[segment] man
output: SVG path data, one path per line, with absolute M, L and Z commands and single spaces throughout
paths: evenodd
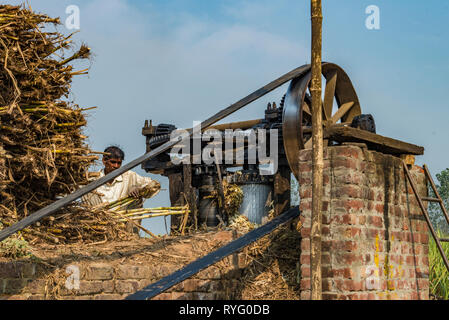
M 150 198 L 159 193 L 161 187 L 159 182 L 148 177 L 143 177 L 132 171 L 127 171 L 113 180 L 96 189 L 96 190 L 83 197 L 83 202 L 91 206 L 96 206 L 106 202 L 111 203 L 117 200 L 132 196 L 137 199 L 133 204 L 125 207 L 126 208 L 120 207 L 120 210 L 142 208 L 143 206 L 143 196 Z M 119 148 L 115 146 L 112 146 L 105 149 L 102 161 L 104 166 L 104 170 L 100 171 L 100 178 L 121 167 L 123 161 L 125 157 L 124 152 Z M 128 230 L 138 233 L 138 229 L 128 222 Z M 142 221 L 138 221 L 139 225 Z

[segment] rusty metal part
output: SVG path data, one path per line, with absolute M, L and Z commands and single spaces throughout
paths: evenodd
M 210 129 L 214 129 L 222 131 L 229 129 L 235 130 L 236 129 L 240 129 L 244 130 L 249 129 L 253 127 L 258 124 L 262 123 L 263 119 L 254 119 L 256 120 L 251 120 L 236 122 L 220 124 L 215 125 L 208 128 L 208 130 Z
M 284 146 L 288 162 L 293 173 L 298 180 L 299 173 L 297 165 L 300 150 L 307 148 L 311 148 L 311 136 L 308 132 L 304 132 L 302 128 L 311 126 L 311 105 L 310 96 L 308 92 L 311 80 L 311 72 L 308 72 L 302 76 L 293 79 L 287 92 L 283 106 L 283 123 L 282 125 Z M 338 125 L 338 122 L 344 123 L 351 122 L 354 117 L 361 114 L 360 104 L 354 88 L 348 76 L 340 66 L 331 63 L 323 62 L 322 67 L 322 73 L 326 80 L 326 84 L 323 105 L 323 124 L 325 127 L 334 125 Z M 336 114 L 332 114 L 334 98 L 337 104 Z

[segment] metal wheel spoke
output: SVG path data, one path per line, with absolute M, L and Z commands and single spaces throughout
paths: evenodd
M 312 136 L 304 145 L 304 149 L 308 149 L 312 148 Z
M 304 101 L 303 106 L 303 111 L 307 114 L 311 116 L 312 116 L 312 114 L 310 106 L 308 102 Z
M 327 78 L 324 97 L 324 103 L 323 107 L 325 116 L 325 120 L 327 120 L 331 119 L 331 118 L 333 103 L 335 95 L 337 79 L 337 72 L 333 71 L 329 77 Z
M 356 103 L 352 102 L 348 102 L 348 103 L 343 104 L 332 117 L 331 119 L 331 123 L 334 124 L 348 113 L 354 105 Z

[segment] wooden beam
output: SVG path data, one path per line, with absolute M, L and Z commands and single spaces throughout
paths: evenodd
M 196 231 L 198 228 L 198 211 L 195 190 L 192 185 L 192 165 L 190 164 L 186 164 L 188 165 L 183 165 L 183 178 L 184 190 L 184 194 L 186 197 L 194 223 L 195 229 Z
M 275 216 L 278 216 L 290 208 L 290 204 L 291 192 L 290 188 L 291 180 L 291 169 L 287 166 L 280 166 L 278 171 L 275 176 L 274 181 L 274 202 Z
M 323 187 L 323 169 L 324 165 L 323 156 L 323 127 L 321 95 L 322 91 L 322 61 L 321 57 L 322 53 L 322 11 L 321 0 L 311 0 L 312 43 L 311 62 L 312 65 L 311 70 L 312 76 L 310 89 L 312 100 L 312 199 L 311 240 L 311 300 L 322 300 L 322 294 L 321 257 L 321 215 Z
M 408 154 L 413 155 L 423 155 L 425 151 L 423 147 L 408 143 L 402 141 L 372 133 L 368 131 L 350 127 L 329 127 L 324 129 L 324 138 L 340 142 L 359 142 L 366 143 L 369 148 L 384 153 L 396 155 Z

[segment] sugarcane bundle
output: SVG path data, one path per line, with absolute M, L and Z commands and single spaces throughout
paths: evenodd
M 54 202 L 57 196 L 68 194 L 87 182 L 87 169 L 98 158 L 92 155 L 85 141 L 87 137 L 82 134 L 82 128 L 86 123 L 84 110 L 69 100 L 72 79 L 73 75 L 86 74 L 88 69 L 76 71 L 70 63 L 76 60 L 90 59 L 90 50 L 86 45 L 82 45 L 76 50 L 72 49 L 72 35 L 63 35 L 56 30 L 61 20 L 42 14 L 38 14 L 23 6 L 0 5 L 0 222 L 10 224 L 39 209 Z
M 185 215 L 191 213 L 187 205 L 183 207 L 169 207 L 147 208 L 142 208 L 125 210 L 115 211 L 111 211 L 110 214 L 114 217 L 118 219 L 122 222 L 125 222 L 131 220 L 140 220 L 144 219 L 164 216 L 177 215 Z
M 224 203 L 225 212 L 231 217 L 236 215 L 240 215 L 239 209 L 243 201 L 243 191 L 238 185 L 234 184 L 230 184 L 225 180 L 223 180 Z
M 89 243 L 96 243 L 100 242 L 129 240 L 137 237 L 126 230 L 126 225 L 118 219 L 107 212 L 101 210 L 96 212 L 82 207 L 71 207 L 71 209 L 59 214 L 45 218 L 36 224 L 21 231 L 21 236 L 31 244 L 42 243 L 42 242 L 56 244 Z M 11 224 L 4 222 L 5 226 L 9 226 Z

